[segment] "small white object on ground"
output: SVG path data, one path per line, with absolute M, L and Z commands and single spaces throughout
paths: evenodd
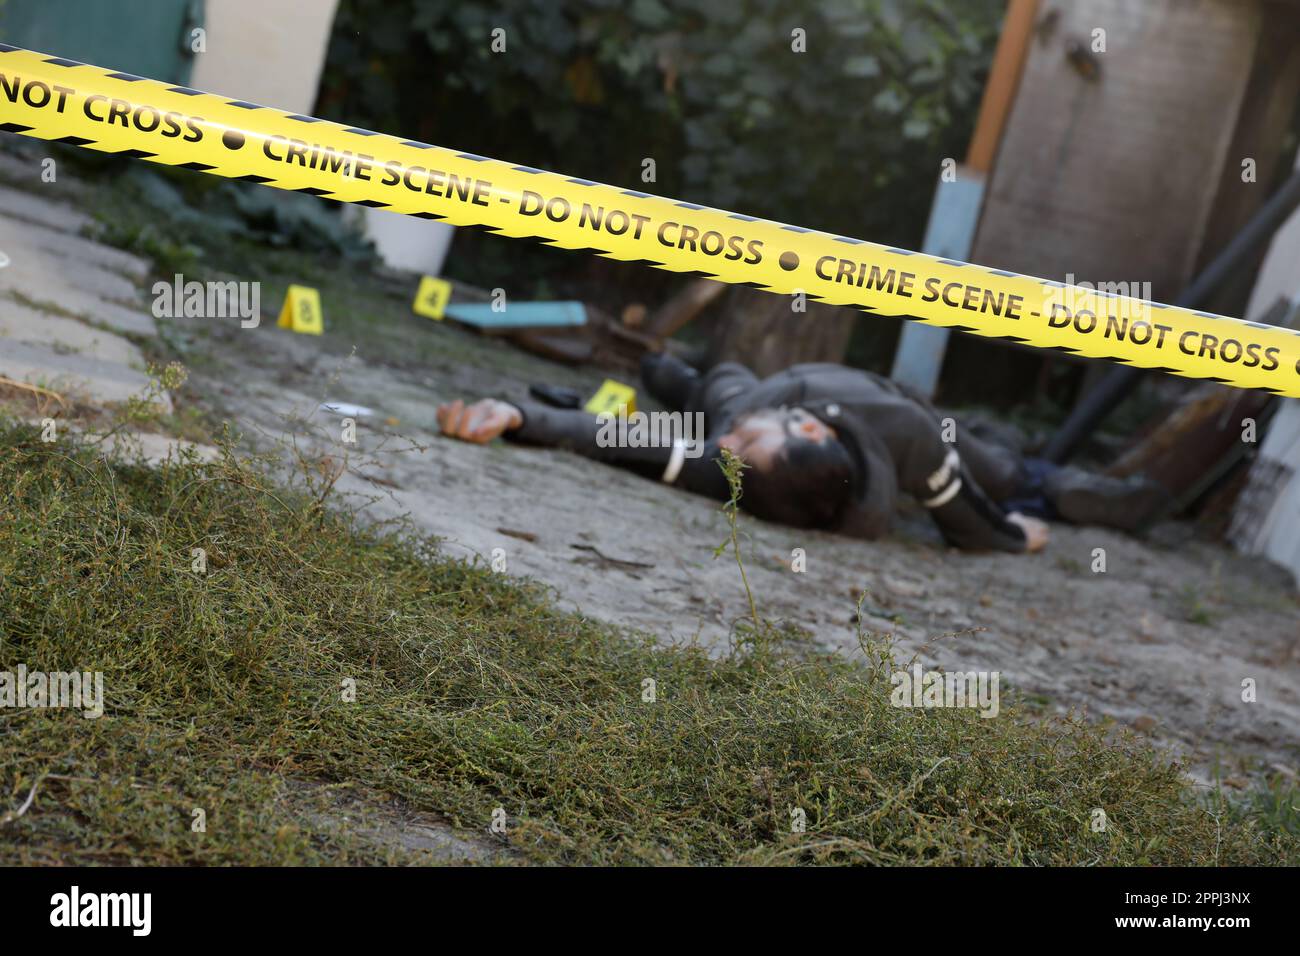
M 343 417 L 366 417 L 374 414 L 371 409 L 362 406 L 339 402 L 327 402 L 320 405 L 321 409 L 335 413 Z

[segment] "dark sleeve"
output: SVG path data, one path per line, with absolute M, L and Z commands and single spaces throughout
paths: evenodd
M 628 468 L 652 480 L 661 480 L 673 454 L 671 444 L 632 447 L 628 441 L 617 440 L 617 421 L 607 426 L 595 415 L 584 410 L 555 408 L 538 402 L 512 402 L 521 412 L 523 423 L 519 428 L 506 433 L 504 437 L 517 442 L 565 449 L 592 459 Z M 718 456 L 717 446 L 711 442 L 700 448 L 693 448 L 690 456 L 685 459 L 673 486 L 721 500 L 728 498 L 727 484 L 715 460 Z
M 899 488 L 917 499 L 931 514 L 948 543 L 963 549 L 1023 552 L 1027 544 L 1023 529 L 1011 522 L 980 486 L 962 460 L 957 446 L 943 441 L 940 423 L 922 403 L 914 402 L 884 410 L 894 435 L 901 436 L 897 444 L 896 459 Z
M 629 447 L 627 442 L 617 440 L 617 422 L 613 423 L 614 433 L 595 415 L 585 410 L 558 408 L 535 402 L 512 402 L 521 412 L 523 424 L 518 428 L 506 433 L 504 437 L 521 443 L 561 448 L 597 460 L 620 465 L 639 466 L 638 470 L 653 470 L 657 465 L 660 475 L 671 457 L 671 447 Z M 607 438 L 616 437 L 614 441 L 601 442 L 602 434 Z
M 1026 540 L 1023 530 L 1016 524 L 1008 520 L 1006 514 L 982 490 L 964 466 L 959 466 L 950 484 L 939 496 L 951 495 L 941 504 L 931 506 L 929 510 L 945 539 L 953 546 L 967 550 L 994 550 L 1020 553 L 1026 549 Z

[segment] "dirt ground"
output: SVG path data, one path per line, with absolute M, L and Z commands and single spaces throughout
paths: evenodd
M 863 627 L 878 635 L 892 635 L 900 654 L 951 670 L 995 670 L 1032 705 L 1112 718 L 1185 757 L 1195 777 L 1223 776 L 1231 786 L 1244 786 L 1252 772 L 1269 769 L 1292 775 L 1300 768 L 1300 606 L 1292 580 L 1280 569 L 1194 538 L 1186 527 L 1167 524 L 1146 542 L 1099 529 L 1057 526 L 1045 555 L 962 554 L 946 549 L 923 513 L 910 511 L 889 540 L 868 543 L 743 520 L 744 557 L 760 613 L 805 627 L 818 648 L 859 655 L 854 605 L 865 591 Z M 441 537 L 452 555 L 505 560 L 508 574 L 529 576 L 551 587 L 562 604 L 586 615 L 650 632 L 661 640 L 698 641 L 718 653 L 727 649 L 731 627 L 749 608 L 731 555 L 713 559 L 727 529 L 718 505 L 564 452 L 499 443 L 481 448 L 440 438 L 433 432 L 435 404 L 456 397 L 523 397 L 528 383 L 549 382 L 593 390 L 605 374 L 596 368 L 576 371 L 520 353 L 504 343 L 413 316 L 406 308 L 416 277 L 395 277 L 381 322 L 352 321 L 355 303 L 371 301 L 372 278 L 342 304 L 346 278 L 326 304 L 326 336 L 300 336 L 274 327 L 282 288 L 265 282 L 261 327 L 241 330 L 238 320 L 161 320 L 160 333 L 183 350 L 192 372 L 185 403 L 234 420 L 255 442 L 266 445 L 290 431 L 327 433 L 329 441 L 302 437 L 301 446 L 357 466 L 338 483 L 351 505 L 378 519 L 406 514 L 421 528 Z M 88 272 L 74 268 L 89 246 L 76 219 L 27 257 L 58 256 L 46 265 L 97 296 L 114 315 L 129 307 L 151 329 L 141 261 L 101 267 L 136 286 L 136 295 L 115 278 L 110 293 L 88 286 Z M 18 324 L 19 308 L 44 308 L 53 318 L 89 320 L 79 301 L 60 302 L 35 279 L 0 296 L 0 311 Z M 340 444 L 341 417 L 318 409 L 321 400 L 356 403 L 374 411 L 358 420 L 356 445 Z M 39 211 L 9 210 L 13 243 L 27 242 L 26 226 L 68 213 L 43 198 Z M 1242 685 L 1249 678 L 1257 685 L 1257 701 L 1242 702 Z M 805 573 L 789 566 L 796 547 L 806 552 Z M 1096 549 L 1105 549 L 1105 572 L 1094 571 Z M 70 346 L 58 341 L 48 351 L 64 355 Z M 102 332 L 108 320 L 89 318 Z
M 1300 604 L 1286 572 L 1192 537 L 1189 527 L 1167 524 L 1148 543 L 1102 529 L 1057 526 L 1044 555 L 963 554 L 946 548 L 920 509 L 901 515 L 899 531 L 887 541 L 863 542 L 744 520 L 744 557 L 760 613 L 805 627 L 819 648 L 859 655 L 855 604 L 865 590 L 863 627 L 893 637 L 901 654 L 953 670 L 994 670 L 1032 702 L 1113 718 L 1183 755 L 1201 780 L 1218 773 L 1240 786 L 1253 768 L 1294 772 L 1300 762 Z M 366 462 L 338 486 L 376 518 L 408 514 L 418 526 L 443 538 L 450 553 L 489 562 L 504 557 L 507 571 L 549 584 L 563 603 L 578 612 L 649 632 L 662 640 L 695 641 L 724 651 L 733 622 L 748 612 L 735 561 L 712 556 L 728 530 L 717 505 L 568 453 L 499 442 L 484 448 L 444 439 L 432 433 L 434 405 L 454 397 L 523 396 L 529 381 L 573 383 L 573 371 L 514 353 L 506 370 L 491 355 L 510 348 L 459 330 L 411 321 L 409 334 L 445 341 L 444 357 L 407 369 L 322 350 L 314 340 L 267 327 L 249 331 L 230 326 L 206 330 L 216 366 L 193 381 L 247 428 L 272 435 L 325 399 L 364 405 L 374 413 L 359 420 L 356 446 L 316 442 L 314 450 Z M 326 435 L 340 434 L 341 418 L 317 409 L 309 421 Z M 1249 677 L 1257 684 L 1257 702 L 1242 702 L 1242 682 Z M 806 572 L 790 569 L 795 548 L 806 552 Z M 1105 572 L 1094 571 L 1095 549 L 1105 549 Z

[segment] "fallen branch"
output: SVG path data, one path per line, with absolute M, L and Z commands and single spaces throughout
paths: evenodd
M 0 375 L 0 384 L 41 395 L 48 396 L 58 401 L 60 405 L 66 408 L 67 402 L 62 395 L 56 392 L 26 383 L 13 380 Z
M 34 783 L 26 799 L 20 807 L 15 811 L 11 811 L 5 814 L 0 820 L 0 826 L 6 825 L 16 820 L 25 814 L 34 802 L 34 798 L 41 783 L 44 779 L 46 775 L 41 775 Z

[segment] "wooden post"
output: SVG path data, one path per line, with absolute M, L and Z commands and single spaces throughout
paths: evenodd
M 1034 29 L 1039 0 L 1010 0 L 964 167 L 955 170 L 956 180 L 939 180 L 922 250 L 931 255 L 964 261 L 969 258 L 983 202 L 984 191 L 1016 93 Z M 890 375 L 932 398 L 936 389 L 949 334 L 947 329 L 913 323 L 904 324 Z
M 967 153 L 966 166 L 986 176 L 991 171 L 1016 94 L 1034 30 L 1040 0 L 1010 0 L 1007 14 L 995 53 L 990 73 L 983 95 L 974 133 Z

